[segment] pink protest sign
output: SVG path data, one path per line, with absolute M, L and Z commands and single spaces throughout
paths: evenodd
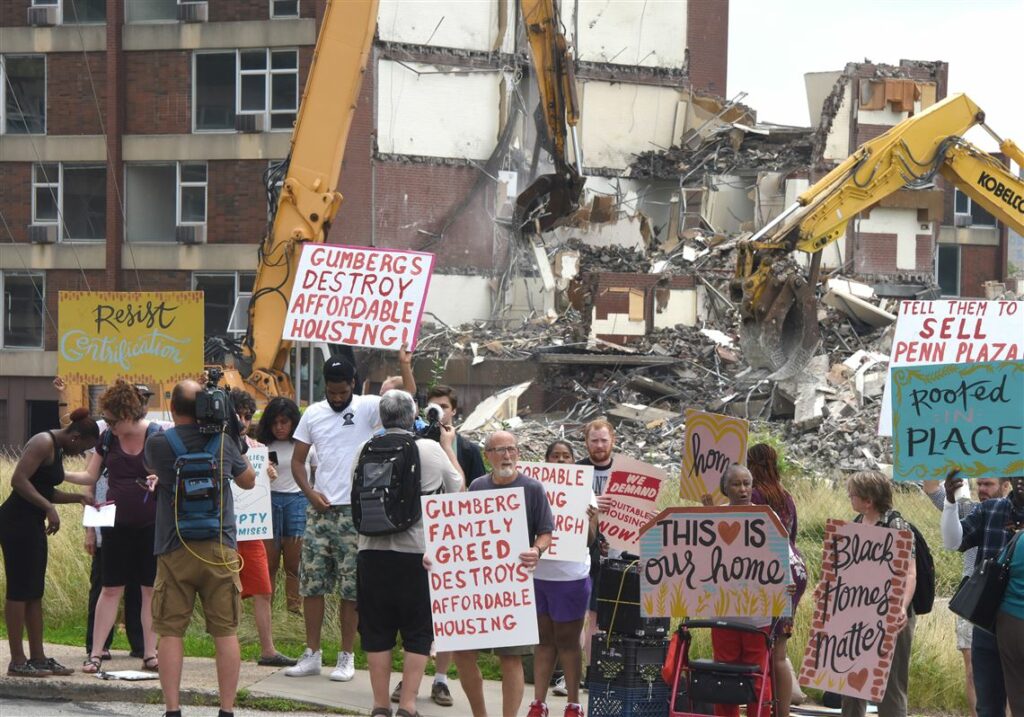
M 810 638 L 799 675 L 801 685 L 877 702 L 882 699 L 888 678 L 896 636 L 895 623 L 901 611 L 914 537 L 909 530 L 898 530 L 831 519 L 826 524 L 821 579 L 814 593 L 815 609 Z
M 658 513 L 658 501 L 661 489 L 667 476 L 664 471 L 626 456 L 615 455 L 611 472 L 603 494 L 612 498 L 612 508 L 601 513 L 599 528 L 611 548 L 635 553 L 638 549 L 640 530 Z
M 426 554 L 433 565 L 429 575 L 432 621 L 437 651 L 476 649 L 535 644 L 539 641 L 532 573 L 520 562 L 519 555 L 529 548 L 528 528 L 523 488 L 510 488 L 421 497 Z
M 716 504 L 728 502 L 720 490 L 721 477 L 731 465 L 745 465 L 748 433 L 748 424 L 746 420 L 735 417 L 687 409 L 685 416 L 685 429 L 683 458 L 680 479 L 680 497 L 699 502 L 705 494 L 710 494 Z
M 675 507 L 661 512 L 646 526 L 640 541 L 641 569 L 641 609 L 644 616 L 701 619 L 747 617 L 764 617 L 767 625 L 771 617 L 791 615 L 793 603 L 787 589 L 791 582 L 788 535 L 775 513 L 767 506 Z
M 517 465 L 518 471 L 541 482 L 545 488 L 554 523 L 550 546 L 543 556 L 542 560 L 583 562 L 587 559 L 589 551 L 587 543 L 589 520 L 587 514 L 593 495 L 593 466 L 531 462 L 522 462 Z
M 356 346 L 397 350 L 405 343 L 411 352 L 415 347 L 435 257 L 428 253 L 333 245 L 305 244 L 299 259 L 282 337 L 286 340 L 338 343 Z

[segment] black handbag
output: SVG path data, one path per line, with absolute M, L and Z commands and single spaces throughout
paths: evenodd
M 980 628 L 994 634 L 996 620 L 1009 579 L 1009 573 L 1014 551 L 1021 532 L 1017 532 L 1012 538 L 1005 551 L 1005 555 L 985 560 L 975 568 L 973 574 L 962 580 L 949 605 L 951 611 Z

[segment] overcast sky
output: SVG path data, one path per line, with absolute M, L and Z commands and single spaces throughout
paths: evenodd
M 756 110 L 761 121 L 800 125 L 810 125 L 804 78 L 806 72 L 841 70 L 847 63 L 867 60 L 897 65 L 900 59 L 939 60 L 949 62 L 949 93 L 966 92 L 987 114 L 987 124 L 1002 136 L 1024 144 L 1024 93 L 1021 89 L 1019 34 L 1024 25 L 1024 0 L 730 0 L 728 92 L 731 98 L 741 91 L 749 93 L 744 102 Z M 975 129 L 967 136 L 987 150 L 996 148 L 983 131 Z

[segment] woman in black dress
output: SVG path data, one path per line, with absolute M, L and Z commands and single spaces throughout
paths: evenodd
M 82 454 L 94 445 L 99 436 L 98 426 L 84 407 L 72 412 L 68 427 L 35 435 L 26 444 L 12 476 L 12 492 L 0 508 L 0 547 L 3 553 L 7 588 L 5 618 L 11 657 L 7 675 L 11 676 L 40 677 L 71 674 L 73 670 L 44 655 L 42 601 L 47 560 L 47 536 L 55 534 L 60 528 L 60 519 L 55 504 L 87 502 L 85 494 L 60 492 L 54 489 L 64 480 L 63 456 Z M 27 629 L 29 644 L 29 658 L 24 653 L 22 637 Z

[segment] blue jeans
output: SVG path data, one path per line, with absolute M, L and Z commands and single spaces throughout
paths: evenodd
M 1006 697 L 1002 668 L 996 638 L 990 633 L 975 626 L 973 633 L 971 658 L 977 701 L 977 717 L 1005 717 Z
M 295 493 L 275 492 L 271 491 L 271 496 L 274 539 L 278 545 L 283 537 L 301 537 L 305 534 L 306 522 L 306 509 L 308 505 L 308 500 L 302 492 Z

